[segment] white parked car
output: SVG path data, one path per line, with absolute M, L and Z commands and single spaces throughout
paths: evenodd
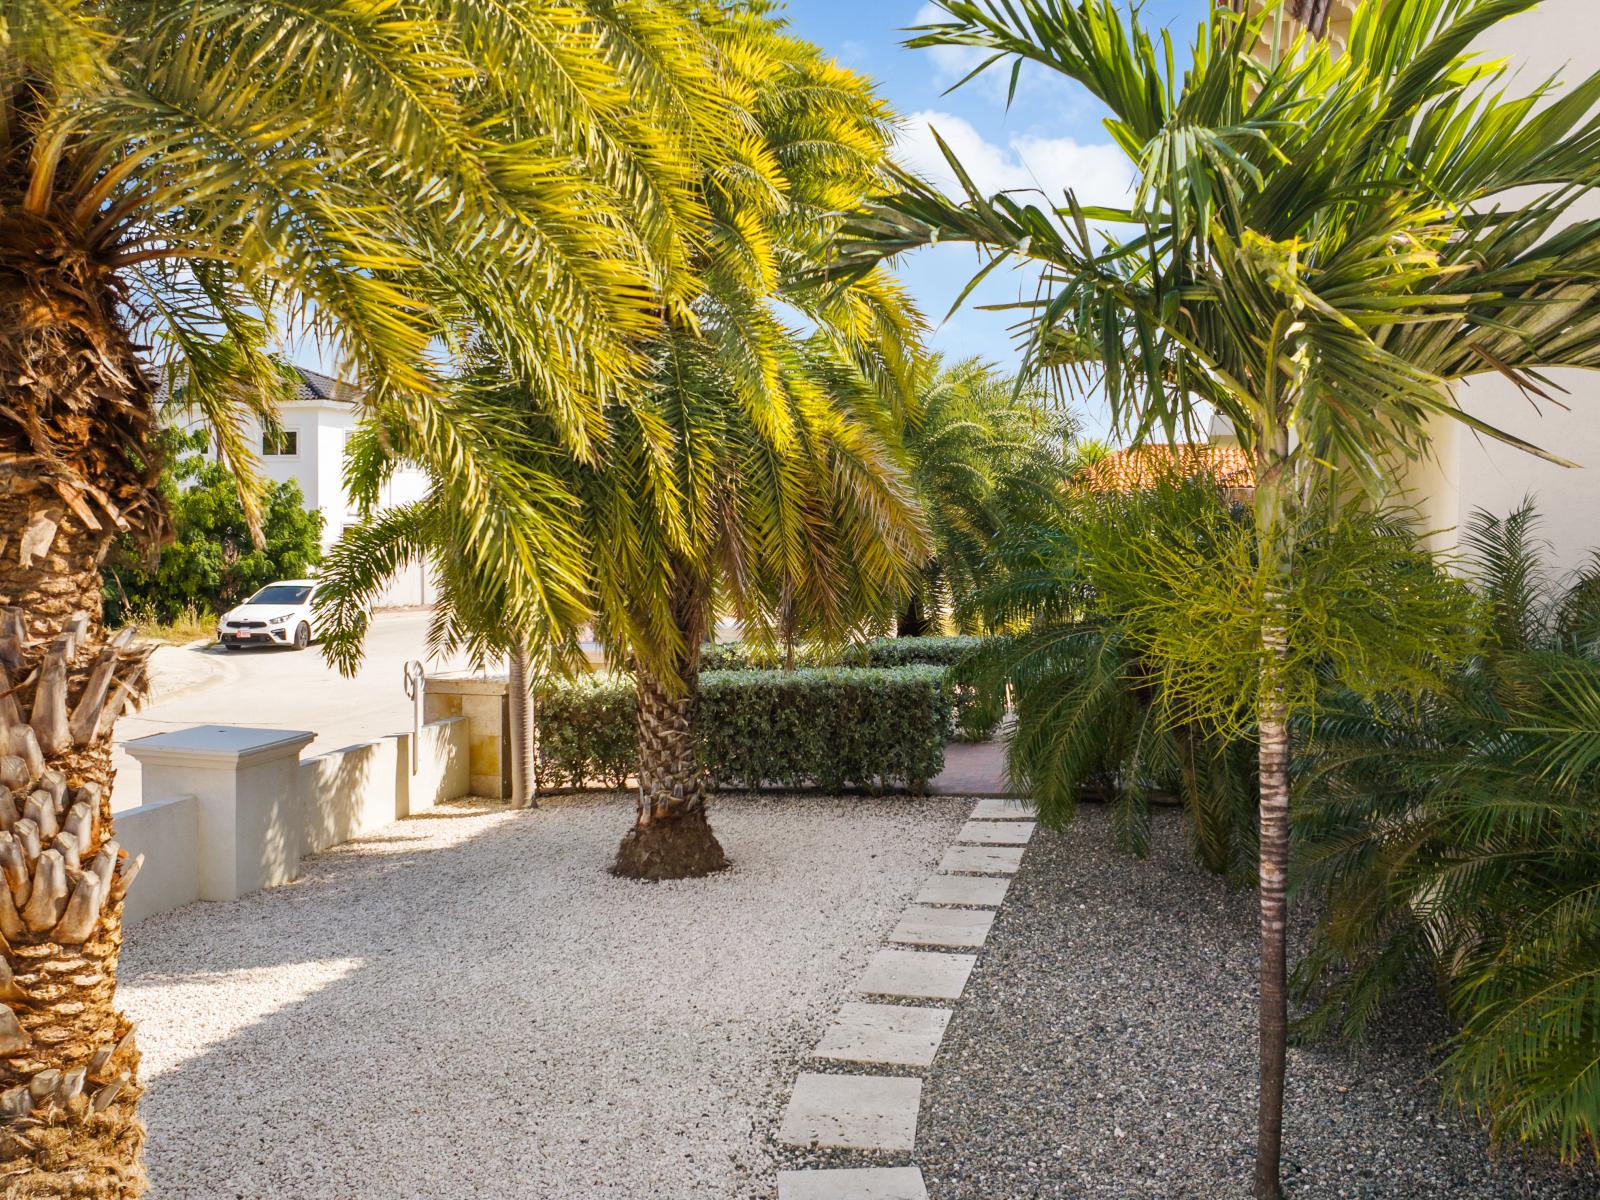
M 227 612 L 219 620 L 217 635 L 218 643 L 229 649 L 239 649 L 249 645 L 291 646 L 303 650 L 309 646 L 315 635 L 312 604 L 317 588 L 316 580 L 302 579 L 273 582 L 265 586 L 246 601 Z

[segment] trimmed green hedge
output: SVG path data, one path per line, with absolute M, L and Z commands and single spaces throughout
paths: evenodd
M 836 663 L 847 667 L 886 668 L 921 665 L 949 668 L 958 664 L 987 640 L 977 636 L 941 636 L 909 638 L 878 638 L 844 648 L 830 655 L 802 646 L 795 657 L 799 668 L 823 668 Z M 952 685 L 949 689 L 954 709 L 952 735 L 966 741 L 984 741 L 992 737 L 1004 713 L 1002 704 L 985 698 L 969 687 Z M 744 672 L 775 669 L 779 665 L 772 653 L 743 642 L 705 644 L 702 648 L 701 676 L 717 672 Z
M 817 786 L 826 791 L 902 789 L 920 793 L 943 766 L 943 748 L 953 721 L 952 700 L 942 667 L 914 666 L 891 669 L 853 668 L 702 672 L 698 721 L 702 757 L 712 786 L 743 789 Z M 539 780 L 542 787 L 576 787 L 592 781 L 620 787 L 636 767 L 635 694 L 630 677 L 596 677 L 542 688 L 539 706 L 540 757 Z
M 954 666 L 980 647 L 987 639 L 975 636 L 937 636 L 908 638 L 877 638 L 850 648 L 846 653 L 846 661 L 868 667 L 892 667 L 916 664 Z

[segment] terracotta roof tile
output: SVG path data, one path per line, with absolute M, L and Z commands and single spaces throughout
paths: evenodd
M 1099 492 L 1129 492 L 1147 489 L 1175 476 L 1186 479 L 1209 476 L 1221 487 L 1231 490 L 1245 490 L 1254 488 L 1253 464 L 1249 455 L 1239 448 L 1186 443 L 1174 444 L 1157 443 L 1113 452 L 1084 470 L 1076 482 L 1085 490 Z

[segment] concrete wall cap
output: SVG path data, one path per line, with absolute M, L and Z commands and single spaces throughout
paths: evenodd
M 301 750 L 316 738 L 313 732 L 254 727 L 205 725 L 140 738 L 126 743 L 125 750 L 144 765 L 173 765 L 185 763 L 199 765 L 234 766 L 264 762 L 286 757 L 298 757 Z
M 448 672 L 435 675 L 430 674 L 425 677 L 425 689 L 444 694 L 470 694 L 497 695 L 505 693 L 509 684 L 508 677 L 504 675 L 484 675 L 467 672 Z

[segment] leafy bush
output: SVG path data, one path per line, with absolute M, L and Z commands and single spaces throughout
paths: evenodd
M 1335 1026 L 1351 1036 L 1363 1035 L 1388 998 L 1422 980 L 1433 980 L 1456 1027 L 1438 1072 L 1449 1099 L 1486 1120 L 1496 1141 L 1554 1148 L 1567 1160 L 1592 1159 L 1600 1149 L 1600 796 L 1599 560 L 1559 587 L 1545 573 L 1532 509 L 1527 505 L 1503 519 L 1475 512 L 1462 538 L 1474 589 L 1488 613 L 1482 652 L 1420 701 L 1336 691 L 1316 723 L 1305 728 L 1296 828 L 1296 886 L 1321 893 L 1326 903 L 1310 953 L 1295 974 L 1300 993 L 1315 1004 L 1304 1025 L 1309 1033 Z
M 943 767 L 943 748 L 952 722 L 952 702 L 942 668 L 913 666 L 890 669 L 849 668 L 703 672 L 697 719 L 702 759 L 712 786 L 740 788 L 817 786 L 831 792 L 853 787 L 873 791 L 901 788 L 919 793 Z M 552 684 L 540 690 L 540 786 L 579 786 L 588 780 L 620 787 L 637 766 L 634 689 L 631 678 L 619 675 Z
M 630 676 L 597 675 L 547 684 L 539 689 L 537 715 L 539 743 L 537 778 L 541 789 L 582 787 L 589 782 L 597 782 L 621 789 L 637 766 L 636 693 Z
M 207 434 L 172 431 L 167 434 L 168 459 L 160 485 L 171 514 L 175 538 L 154 564 L 132 539 L 123 539 L 108 558 L 102 573 L 102 590 L 108 619 L 117 624 L 131 620 L 173 622 L 186 612 L 222 612 L 275 579 L 303 577 L 319 562 L 322 513 L 306 510 L 300 486 L 291 480 L 270 485 L 261 505 L 263 545 L 253 545 L 235 477 L 224 465 L 206 458 Z
M 831 652 L 812 647 L 803 647 L 795 654 L 798 668 L 824 668 L 832 666 L 883 668 L 924 665 L 951 668 L 963 661 L 987 640 L 977 636 L 931 636 L 927 637 L 879 638 Z M 953 734 L 963 741 L 988 741 L 1004 715 L 1004 695 L 953 683 L 947 686 L 954 709 Z M 701 672 L 770 670 L 778 668 L 777 653 L 745 642 L 705 644 L 702 648 Z
M 850 648 L 844 655 L 844 660 L 854 665 L 885 668 L 912 665 L 954 666 L 964 660 L 986 642 L 985 638 L 974 636 L 925 636 L 927 637 L 877 638 Z
M 943 670 L 924 666 L 890 669 L 830 668 L 789 671 L 723 672 L 702 674 L 699 715 L 703 760 L 716 786 L 793 787 L 814 784 L 829 792 L 853 786 L 875 791 L 897 786 L 919 793 L 943 767 L 943 749 L 953 717 Z

